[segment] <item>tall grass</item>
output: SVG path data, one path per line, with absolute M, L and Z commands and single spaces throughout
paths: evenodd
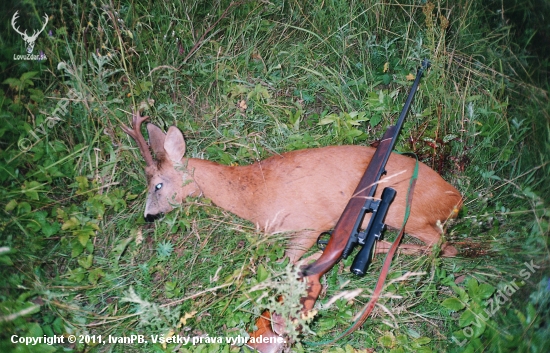
M 77 334 L 125 336 L 131 334 L 227 337 L 246 336 L 264 307 L 274 307 L 276 294 L 297 298 L 302 294 L 283 257 L 285 237 L 258 233 L 254 226 L 202 199 L 192 199 L 154 224 L 144 224 L 145 175 L 140 155 L 119 125 L 128 122 L 130 110 L 147 101 L 153 122 L 164 128 L 175 124 L 186 134 L 188 155 L 227 164 L 245 164 L 290 150 L 348 143 L 367 145 L 378 138 L 400 110 L 420 59 L 428 57 L 433 65 L 422 83 L 396 149 L 413 152 L 462 191 L 465 203 L 460 219 L 446 230 L 446 238 L 459 246 L 462 255 L 455 259 L 396 257 L 381 306 L 361 330 L 325 351 L 358 351 L 367 347 L 389 352 L 468 351 L 545 351 L 548 347 L 548 221 L 550 133 L 545 51 L 528 52 L 535 46 L 531 28 L 518 14 L 517 2 L 275 1 L 156 2 L 135 0 L 126 2 L 29 2 L 3 5 L 0 104 L 3 124 L 0 128 L 1 234 L 0 346 L 2 351 L 170 351 L 237 351 L 225 344 L 204 343 L 196 346 L 99 344 L 92 342 L 53 346 L 12 344 L 9 337 Z M 339 265 L 326 275 L 327 290 L 317 315 L 303 335 L 296 336 L 295 351 L 320 351 L 301 342 L 321 340 L 344 330 L 367 299 L 381 264 L 377 258 L 370 275 L 357 280 Z M 35 46 L 49 57 L 45 62 L 13 61 L 13 53 L 23 53 L 22 41 L 11 28 L 10 19 L 16 9 L 21 12 L 21 28 L 36 28 L 45 11 L 51 20 Z M 482 325 L 476 320 L 508 284 L 517 282 L 518 289 Z M 339 299 L 329 307 L 324 304 L 343 291 L 363 288 L 363 294 L 351 300 Z M 49 120 L 58 104 L 68 98 L 67 113 Z M 528 262 L 536 265 L 528 278 L 517 278 Z

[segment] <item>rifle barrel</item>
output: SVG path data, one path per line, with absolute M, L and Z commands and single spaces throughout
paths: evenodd
M 428 59 L 424 59 L 421 67 L 418 71 L 414 82 L 412 86 L 406 101 L 395 126 L 397 129 L 396 134 L 396 138 L 399 133 L 410 108 L 413 99 L 416 91 L 419 85 L 419 83 L 424 71 L 425 70 L 430 67 L 430 63 Z M 393 139 L 390 150 L 390 153 L 394 147 L 397 139 Z

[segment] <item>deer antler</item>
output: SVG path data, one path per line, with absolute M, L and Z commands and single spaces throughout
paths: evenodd
M 152 155 L 148 145 L 143 136 L 141 132 L 141 124 L 149 118 L 149 116 L 141 117 L 139 110 L 133 112 L 132 125 L 132 130 L 124 124 L 121 125 L 122 130 L 130 136 L 135 140 L 146 163 L 146 166 L 152 166 L 154 163 Z
M 36 34 L 34 32 L 36 31 L 33 31 L 33 36 L 32 34 L 31 38 L 36 39 L 36 38 L 45 28 L 48 22 L 48 17 L 46 13 L 44 16 L 45 22 L 43 26 Z
M 28 37 L 25 29 L 25 32 L 21 32 L 19 29 L 19 27 L 16 27 L 16 21 L 19 17 L 18 11 L 16 11 L 12 18 L 11 25 L 12 23 L 12 26 L 17 33 L 21 35 L 25 38 Z
M 44 23 L 42 28 L 38 31 L 34 30 L 32 35 L 30 36 L 27 35 L 26 30 L 23 32 L 20 31 L 18 25 L 16 28 L 16 22 L 19 17 L 18 11 L 16 11 L 12 18 L 11 24 L 15 31 L 23 37 L 25 41 L 34 41 L 37 37 L 45 28 L 49 20 L 47 15 L 46 14 L 44 15 L 45 23 Z

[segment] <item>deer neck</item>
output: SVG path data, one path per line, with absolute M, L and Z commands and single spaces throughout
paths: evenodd
M 259 188 L 264 186 L 262 181 L 253 173 L 254 165 L 248 166 L 227 166 L 205 160 L 189 158 L 187 169 L 191 175 L 201 194 L 205 197 L 210 199 L 215 205 L 233 213 L 242 218 L 255 222 L 257 217 L 254 205 L 258 196 Z

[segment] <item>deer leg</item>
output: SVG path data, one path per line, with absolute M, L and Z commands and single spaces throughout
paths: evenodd
M 427 254 L 431 252 L 432 247 L 440 241 L 441 235 L 440 230 L 431 225 L 428 224 L 422 228 L 418 228 L 414 229 L 406 228 L 406 232 L 425 243 L 426 246 L 410 244 L 400 244 L 398 249 L 401 253 L 409 255 L 416 255 Z M 441 247 L 441 251 L 440 255 L 444 257 L 455 257 L 458 253 L 457 249 L 448 243 L 444 243 Z M 387 253 L 391 245 L 391 243 L 384 241 L 378 241 L 376 249 L 376 253 Z
M 424 254 L 429 253 L 429 248 L 423 245 L 409 244 L 399 244 L 398 251 L 403 254 L 410 255 L 420 255 Z M 375 253 L 380 254 L 387 253 L 392 245 L 391 242 L 381 240 L 376 243 Z
M 432 248 L 440 239 L 441 235 L 433 226 L 427 226 L 420 231 L 413 230 L 409 233 L 427 245 L 404 244 L 400 244 L 398 250 L 400 253 L 408 255 L 416 255 L 429 254 Z M 321 231 L 302 231 L 293 236 L 286 253 L 292 263 L 296 263 L 305 253 L 308 249 L 314 246 Z M 458 253 L 455 247 L 445 242 L 441 247 L 441 256 L 446 257 L 455 257 Z M 392 243 L 385 241 L 378 241 L 376 248 L 376 253 L 387 253 Z M 323 252 L 316 252 L 303 260 L 304 264 L 310 263 L 312 260 L 316 260 Z
M 430 246 L 411 244 L 400 244 L 398 250 L 400 253 L 408 255 L 419 255 L 428 254 L 432 251 Z M 456 248 L 452 246 L 448 243 L 443 243 L 441 251 L 441 256 L 446 257 L 452 257 L 456 256 L 458 252 L 457 252 Z M 391 242 L 383 241 L 379 241 L 376 246 L 375 253 L 378 254 L 387 253 L 389 250 L 392 244 Z M 322 251 L 318 251 L 301 260 L 303 264 L 307 264 L 311 263 L 315 261 L 322 255 Z
M 421 229 L 410 230 L 406 227 L 406 231 L 410 231 L 409 235 L 410 234 L 425 243 L 428 250 L 428 253 L 431 252 L 431 248 L 441 240 L 442 229 L 431 224 L 427 224 Z M 458 252 L 456 248 L 448 243 L 443 243 L 441 246 L 441 251 L 440 255 L 444 257 L 452 257 L 457 256 Z
M 398 250 L 401 254 L 412 255 L 419 255 L 430 254 L 434 244 L 426 246 L 425 245 L 407 244 L 400 244 Z M 457 249 L 453 246 L 446 242 L 441 245 L 441 251 L 439 255 L 443 257 L 455 257 L 458 253 Z M 379 241 L 376 248 L 376 253 L 387 253 L 392 244 L 391 242 Z

